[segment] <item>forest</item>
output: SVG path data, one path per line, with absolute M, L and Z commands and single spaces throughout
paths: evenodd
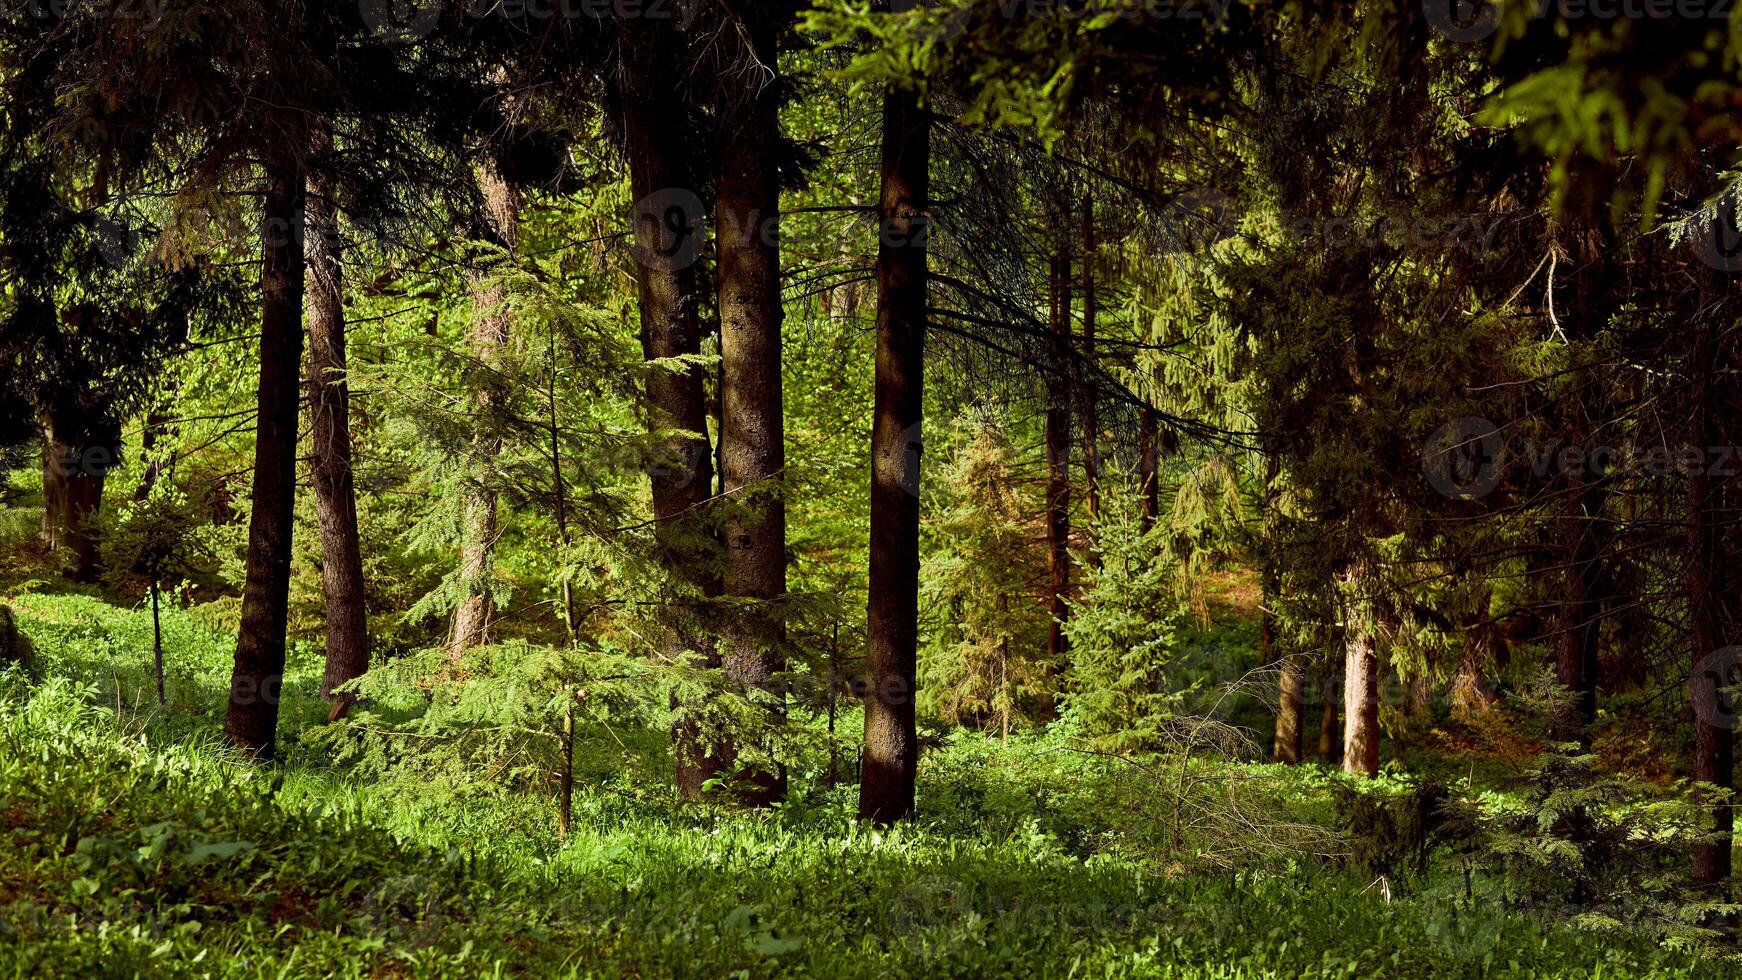
M 23 977 L 1002 977 L 1724 977 L 1742 970 L 1734 806 L 1742 628 L 1742 13 L 1707 0 L 4 0 L 0 36 L 0 975 Z

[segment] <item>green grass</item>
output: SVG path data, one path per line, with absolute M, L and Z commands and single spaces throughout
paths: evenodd
M 595 773 L 579 793 L 575 831 L 566 843 L 553 839 L 548 798 L 458 785 L 368 784 L 324 762 L 316 744 L 293 741 L 286 765 L 265 770 L 233 758 L 215 738 L 231 644 L 225 617 L 207 609 L 170 612 L 171 706 L 161 713 L 148 704 L 149 616 L 82 597 L 10 598 L 43 653 L 36 682 L 6 674 L 0 691 L 0 975 L 75 976 L 879 976 L 1722 976 L 1726 965 L 1630 932 L 1593 934 L 1503 911 L 1497 903 L 1392 895 L 1315 860 L 1288 860 L 1281 851 L 1204 852 L 1217 835 L 1185 819 L 1185 852 L 1168 856 L 1175 816 L 1144 788 L 1181 772 L 1164 762 L 1151 769 L 1067 751 L 1057 739 L 955 739 L 926 756 L 920 793 L 926 814 L 917 826 L 879 833 L 850 820 L 850 789 L 801 785 L 791 805 L 770 814 L 674 808 L 665 785 L 632 785 Z M 1219 793 L 1242 787 L 1294 806 L 1293 820 L 1327 822 L 1329 776 L 1317 770 L 1204 763 L 1194 768 Z M 285 721 L 292 731 L 317 723 L 314 650 L 293 654 Z

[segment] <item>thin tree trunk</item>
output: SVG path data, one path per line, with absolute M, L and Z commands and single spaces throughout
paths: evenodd
M 927 298 L 927 246 L 929 194 L 930 123 L 928 110 L 911 91 L 891 89 L 884 96 L 882 142 L 876 362 L 871 466 L 868 638 L 867 658 L 871 685 L 865 703 L 865 746 L 858 813 L 861 818 L 885 823 L 912 816 L 919 750 L 915 722 L 918 615 L 922 397 Z
M 1070 492 L 1069 465 L 1070 411 L 1067 388 L 1063 380 L 1055 380 L 1045 419 L 1045 436 L 1047 460 L 1047 488 L 1046 499 L 1049 565 L 1049 596 L 1048 659 L 1055 669 L 1062 669 L 1068 652 L 1068 643 L 1063 627 L 1069 612 L 1067 602 L 1070 574 L 1069 536 L 1070 530 Z M 1061 363 L 1070 330 L 1069 257 L 1063 253 L 1053 258 L 1051 272 L 1051 302 L 1049 325 Z
M 1337 716 L 1337 703 L 1336 674 L 1328 659 L 1320 675 L 1320 689 L 1321 705 L 1317 755 L 1328 763 L 1334 763 L 1338 760 L 1339 742 L 1336 736 Z
M 1160 451 L 1157 412 L 1146 405 L 1140 412 L 1139 452 L 1140 527 L 1145 534 L 1152 528 L 1159 515 L 1159 473 Z
M 1097 439 L 1099 434 L 1098 407 L 1093 386 L 1085 384 L 1082 396 L 1081 418 L 1085 501 L 1085 514 L 1091 533 L 1095 533 L 1100 510 L 1100 464 Z M 1094 264 L 1096 249 L 1093 200 L 1092 196 L 1084 194 L 1082 223 L 1083 353 L 1091 364 L 1095 356 L 1097 321 L 1097 298 Z M 1099 551 L 1091 540 L 1087 552 L 1091 568 L 1099 569 L 1101 561 Z
M 1365 572 L 1366 562 L 1358 562 L 1345 579 L 1346 626 L 1344 680 L 1344 737 L 1342 767 L 1345 772 L 1370 777 L 1377 775 L 1379 759 L 1379 666 L 1375 619 L 1375 602 L 1368 593 L 1373 584 Z
M 786 593 L 783 394 L 781 372 L 783 311 L 780 292 L 777 81 L 773 76 L 776 30 L 769 11 L 751 7 L 739 25 L 746 48 L 721 85 L 716 180 L 718 299 L 721 332 L 723 421 L 720 440 L 724 493 L 735 498 L 725 528 L 727 560 L 724 594 L 747 601 L 728 623 L 724 657 L 726 678 L 747 695 L 764 697 L 776 722 L 783 711 L 783 699 L 773 689 L 773 675 L 783 669 L 784 631 L 778 606 Z M 787 783 L 783 764 L 742 773 L 739 797 L 750 804 L 767 805 L 784 797 Z
M 276 749 L 276 727 L 285 660 L 296 477 L 305 256 L 297 234 L 304 214 L 305 168 L 300 155 L 307 143 L 303 139 L 282 137 L 267 159 L 261 272 L 262 306 L 257 428 L 249 540 L 238 642 L 224 730 L 229 741 L 256 758 L 271 759 Z
M 1580 475 L 1574 479 L 1565 514 L 1559 521 L 1566 565 L 1555 646 L 1558 682 L 1571 694 L 1571 702 L 1556 721 L 1556 737 L 1567 742 L 1577 741 L 1588 749 L 1592 738 L 1591 726 L 1596 716 L 1602 610 L 1600 522 L 1604 493 Z
M 474 441 L 475 469 L 467 485 L 462 511 L 460 585 L 463 597 L 454 610 L 448 641 L 449 660 L 458 665 L 468 648 L 487 643 L 494 610 L 491 585 L 494 547 L 498 536 L 497 494 L 493 466 L 502 448 L 496 420 L 487 417 Z M 490 373 L 499 370 L 508 345 L 512 320 L 504 287 L 486 272 L 473 273 L 470 286 L 474 321 L 471 342 L 475 359 Z M 503 177 L 492 148 L 480 153 L 475 176 L 483 203 L 478 219 L 478 237 L 512 255 L 518 246 L 519 196 Z M 494 416 L 505 396 L 493 376 L 478 394 L 478 409 L 481 415 Z
M 558 366 L 555 324 L 549 324 L 547 404 L 556 525 L 562 578 L 560 584 L 565 645 L 572 645 L 577 638 L 579 625 L 572 579 L 568 565 L 572 543 L 568 520 L 567 487 L 563 471 L 557 393 Z
M 1277 485 L 1279 466 L 1276 454 L 1268 453 L 1264 480 L 1265 508 L 1263 521 L 1264 547 L 1262 584 L 1260 598 L 1260 648 L 1262 662 L 1277 664 L 1279 672 L 1279 697 L 1273 744 L 1274 761 L 1295 764 L 1302 760 L 1302 691 L 1304 680 L 1299 654 L 1277 643 L 1275 608 L 1281 593 L 1279 557 L 1277 553 L 1280 494 Z
M 164 658 L 160 614 L 160 592 L 158 576 L 154 570 L 151 578 L 150 589 L 153 629 L 154 667 L 157 699 L 160 706 L 166 705 L 164 677 Z
M 305 250 L 309 360 L 307 385 L 312 445 L 312 473 L 320 534 L 325 605 L 326 659 L 320 696 L 334 702 L 334 717 L 342 717 L 356 699 L 354 693 L 336 694 L 336 688 L 362 675 L 368 668 L 369 652 L 350 431 L 341 248 L 333 185 L 317 171 L 311 175 L 307 188 Z M 321 160 L 332 152 L 330 131 L 317 127 L 311 149 L 312 157 Z
M 1733 789 L 1734 749 L 1732 730 L 1735 715 L 1722 709 L 1720 689 L 1733 682 L 1728 675 L 1735 658 L 1725 652 L 1723 613 L 1715 579 L 1722 562 L 1722 529 L 1717 490 L 1706 465 L 1689 466 L 1688 501 L 1689 538 L 1684 581 L 1689 612 L 1692 662 L 1689 691 L 1695 731 L 1693 776 L 1697 783 L 1713 786 L 1720 795 Z M 1704 790 L 1696 790 L 1695 797 L 1711 814 L 1713 838 L 1697 844 L 1693 859 L 1694 884 L 1716 896 L 1726 895 L 1731 872 L 1734 818 L 1733 806 L 1726 795 L 1715 799 Z M 1713 410 L 1716 364 L 1716 325 L 1696 324 L 1690 374 L 1693 405 L 1689 421 L 1689 445 L 1703 454 L 1718 442 Z
M 678 55 L 677 40 L 668 22 L 647 18 L 619 17 L 623 127 L 631 184 L 642 351 L 648 361 L 699 355 L 701 348 L 700 285 L 696 268 L 702 232 L 699 199 L 690 190 L 696 180 L 683 130 L 687 113 L 666 69 Z M 656 542 L 666 574 L 708 599 L 720 595 L 721 585 L 699 516 L 713 489 L 714 468 L 709 436 L 705 370 L 697 364 L 677 370 L 655 372 L 648 377 L 649 427 L 664 436 L 659 447 L 663 457 L 649 469 Z M 693 720 L 682 718 L 673 731 L 679 796 L 700 799 L 706 782 L 723 774 L 723 760 L 706 753 Z M 662 646 L 669 660 L 692 651 L 711 667 L 721 666 L 718 645 L 699 620 L 696 603 L 670 603 Z

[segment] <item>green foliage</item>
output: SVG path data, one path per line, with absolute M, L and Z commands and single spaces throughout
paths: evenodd
M 1041 509 L 1019 481 L 1015 448 L 1007 430 L 992 418 L 969 419 L 957 424 L 956 451 L 930 484 L 933 515 L 925 529 L 933 547 L 922 566 L 922 603 L 927 613 L 928 641 L 920 653 L 920 709 L 951 724 L 1010 728 L 1051 710 L 1054 691 L 1043 661 L 1047 613 L 1035 586 L 1045 578 L 1045 557 L 1032 522 Z
M 1110 482 L 1103 490 L 1103 511 L 1092 530 L 1097 561 L 1083 561 L 1079 566 L 1087 579 L 1064 627 L 1069 641 L 1069 663 L 1061 705 L 1064 719 L 1098 745 L 1116 751 L 1158 747 L 1182 695 L 1168 669 L 1176 649 L 1176 633 L 1185 613 L 1173 565 L 1163 560 L 1163 530 L 1142 528 L 1136 495 L 1127 488 Z
M 1593 944 L 1582 933 L 1493 910 L 1402 898 L 1389 902 L 1359 883 L 1271 866 L 1233 874 L 1161 876 L 1109 849 L 1093 832 L 1065 838 L 1055 812 L 1105 827 L 1137 828 L 1107 795 L 1068 789 L 1073 762 L 1042 744 L 984 742 L 952 749 L 922 776 L 922 798 L 937 800 L 938 822 L 884 834 L 853 825 L 836 803 L 772 814 L 675 818 L 664 805 L 624 804 L 616 785 L 582 786 L 575 832 L 562 847 L 510 797 L 423 798 L 397 783 L 374 788 L 318 767 L 257 770 L 202 738 L 159 747 L 115 730 L 91 689 L 56 679 L 37 689 L 0 675 L 0 883 L 0 971 L 170 975 L 710 975 L 793 976 L 1060 974 L 1184 977 L 1337 976 L 1530 976 L 1542 972 L 1663 977 L 1722 975 L 1722 967 L 1621 932 Z M 999 794 L 945 804 L 948 789 L 999 782 Z M 1064 788 L 1036 822 L 1022 823 L 1038 789 Z

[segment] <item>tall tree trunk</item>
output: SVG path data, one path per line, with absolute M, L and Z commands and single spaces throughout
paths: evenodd
M 1049 594 L 1048 661 L 1056 669 L 1062 669 L 1068 652 L 1068 643 L 1063 628 L 1069 612 L 1067 602 L 1070 574 L 1069 536 L 1070 532 L 1070 414 L 1068 385 L 1061 376 L 1054 378 L 1045 420 L 1045 435 L 1047 462 L 1046 502 L 1049 566 Z M 1052 259 L 1049 326 L 1056 352 L 1056 360 L 1062 366 L 1069 338 L 1071 305 L 1069 281 L 1070 263 L 1068 254 L 1062 253 Z
M 919 750 L 915 725 L 918 611 L 923 353 L 927 312 L 927 247 L 929 195 L 930 120 L 928 111 L 911 91 L 891 89 L 884 96 L 882 141 L 876 362 L 871 464 L 868 642 L 869 691 L 865 703 L 865 743 L 858 813 L 861 818 L 887 823 L 912 815 Z
M 1574 476 L 1565 512 L 1559 522 L 1565 567 L 1555 647 L 1558 682 L 1571 694 L 1571 702 L 1556 720 L 1556 737 L 1565 742 L 1577 741 L 1587 749 L 1591 742 L 1591 725 L 1596 715 L 1602 611 L 1600 522 L 1605 493 L 1582 475 Z
M 723 424 L 720 439 L 724 492 L 734 499 L 725 527 L 727 562 L 724 594 L 749 601 L 728 622 L 724 661 L 726 678 L 746 694 L 763 698 L 777 721 L 785 704 L 770 681 L 783 667 L 784 630 L 778 605 L 786 594 L 783 397 L 781 371 L 783 311 L 780 292 L 777 80 L 774 75 L 776 27 L 769 11 L 751 6 L 738 26 L 746 48 L 720 81 L 722 101 L 718 115 L 716 206 L 718 218 L 717 281 L 722 353 Z M 752 804 L 769 804 L 784 797 L 786 784 L 784 765 L 743 772 L 739 797 Z
M 475 469 L 467 483 L 462 511 L 460 584 L 463 595 L 453 614 L 448 641 L 449 659 L 457 665 L 471 647 L 487 643 L 494 610 L 492 595 L 493 555 L 498 533 L 497 496 L 493 463 L 502 448 L 496 420 L 490 418 L 481 426 L 474 442 Z M 505 289 L 488 271 L 473 272 L 470 287 L 474 320 L 471 340 L 474 357 L 491 376 L 477 395 L 479 414 L 493 417 L 504 398 L 496 375 L 508 345 L 512 320 Z M 519 196 L 502 175 L 494 147 L 487 147 L 479 154 L 475 175 L 482 202 L 476 230 L 479 238 L 512 255 L 518 247 Z
M 1697 783 L 1711 785 L 1721 794 L 1733 789 L 1734 749 L 1732 730 L 1734 714 L 1723 709 L 1720 690 L 1733 682 L 1729 674 L 1735 660 L 1732 649 L 1726 647 L 1724 618 L 1715 577 L 1727 558 L 1722 553 L 1722 519 L 1718 505 L 1719 493 L 1705 464 L 1689 466 L 1687 507 L 1689 534 L 1684 583 L 1689 613 L 1692 662 L 1689 691 L 1695 731 L 1693 776 Z M 1719 444 L 1713 409 L 1717 350 L 1716 325 L 1696 322 L 1690 364 L 1692 408 L 1689 419 L 1689 444 L 1705 459 L 1710 447 Z M 1727 797 L 1713 799 L 1702 789 L 1694 795 L 1711 813 L 1713 838 L 1697 845 L 1693 858 L 1693 882 L 1717 897 L 1726 895 L 1731 873 L 1734 818 L 1733 805 Z
M 1159 473 L 1160 451 L 1157 412 L 1146 405 L 1140 412 L 1139 446 L 1140 525 L 1145 534 L 1152 528 L 1159 515 Z
M 1599 476 L 1581 461 L 1577 469 L 1563 474 L 1568 482 L 1563 514 L 1559 522 L 1559 541 L 1564 564 L 1564 580 L 1555 648 L 1557 678 L 1573 697 L 1570 705 L 1556 720 L 1556 738 L 1590 748 L 1597 708 L 1602 620 L 1605 608 L 1603 555 L 1606 549 L 1605 508 L 1608 493 Z M 1574 231 L 1571 249 L 1576 260 L 1566 338 L 1576 346 L 1591 342 L 1607 325 L 1611 284 L 1608 270 L 1613 238 L 1606 222 L 1597 218 L 1602 206 L 1587 203 L 1584 224 Z M 1569 446 L 1587 450 L 1599 431 L 1606 402 L 1597 370 L 1582 363 L 1570 374 L 1571 391 L 1567 400 Z M 1575 357 L 1584 354 L 1575 346 Z
M 365 673 L 369 664 L 363 573 L 353 475 L 343 300 L 342 256 L 332 182 L 315 169 L 307 183 L 305 253 L 307 266 L 308 394 L 312 449 L 311 467 L 320 534 L 325 605 L 326 659 L 320 695 L 335 702 L 334 717 L 343 716 L 355 699 L 354 693 L 335 694 L 335 689 Z M 322 161 L 332 153 L 331 132 L 317 124 L 310 154 Z
M 1319 690 L 1321 701 L 1320 722 L 1317 755 L 1328 763 L 1335 763 L 1338 759 L 1340 743 L 1336 735 L 1338 693 L 1336 672 L 1328 656 L 1319 676 Z
M 622 113 L 634 208 L 631 214 L 638 270 L 638 297 L 643 354 L 649 360 L 694 356 L 701 351 L 700 287 L 696 266 L 702 231 L 699 199 L 691 190 L 696 174 L 685 139 L 686 111 L 667 69 L 678 57 L 677 37 L 668 22 L 649 18 L 619 17 Z M 718 597 L 722 588 L 700 528 L 699 511 L 712 494 L 714 475 L 704 369 L 694 364 L 678 370 L 656 372 L 648 377 L 649 426 L 665 436 L 659 445 L 663 456 L 650 470 L 655 537 L 666 574 L 707 598 Z M 685 718 L 673 727 L 679 796 L 700 799 L 705 782 L 723 774 L 725 760 L 705 752 L 695 721 Z M 693 651 L 711 668 L 721 665 L 717 644 L 700 620 L 694 603 L 670 603 L 662 644 L 668 659 Z
M 1277 486 L 1279 467 L 1276 454 L 1267 454 L 1264 488 L 1265 493 L 1263 577 L 1260 598 L 1260 646 L 1263 663 L 1276 663 L 1279 673 L 1279 697 L 1273 745 L 1273 757 L 1277 762 L 1300 763 L 1302 749 L 1302 699 L 1303 677 L 1299 654 L 1277 643 L 1274 608 L 1280 594 L 1280 574 L 1278 548 L 1279 492 Z
M 304 212 L 306 175 L 302 157 L 307 141 L 281 135 L 267 153 L 262 232 L 262 306 L 257 428 L 249 540 L 238 641 L 224 730 L 229 741 L 257 758 L 270 759 L 276 750 L 276 727 L 285 660 L 296 476 L 305 259 L 298 233 Z M 287 118 L 283 123 L 294 135 L 296 124 Z
M 1345 621 L 1344 710 L 1345 720 L 1342 768 L 1345 772 L 1370 777 L 1377 775 L 1379 759 L 1379 666 L 1375 617 L 1376 601 L 1369 595 L 1374 583 L 1365 572 L 1368 564 L 1361 559 L 1345 577 Z
M 1083 455 L 1085 515 L 1092 534 L 1096 527 L 1100 509 L 1100 462 L 1097 442 L 1099 433 L 1098 407 L 1093 386 L 1085 384 L 1081 400 L 1081 436 Z M 1097 321 L 1097 298 L 1094 264 L 1096 249 L 1093 197 L 1085 193 L 1083 201 L 1082 231 L 1083 355 L 1092 364 L 1095 356 Z M 1091 540 L 1087 553 L 1090 565 L 1097 570 L 1100 566 L 1099 551 Z

